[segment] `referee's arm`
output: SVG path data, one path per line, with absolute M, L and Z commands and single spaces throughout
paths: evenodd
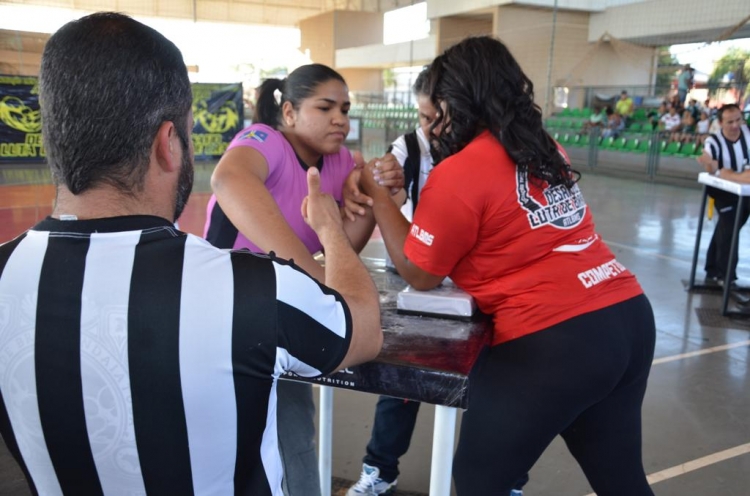
M 720 178 L 740 183 L 750 183 L 750 170 L 745 170 L 741 172 L 736 172 L 728 168 L 722 168 L 719 172 L 719 176 Z
M 711 173 L 715 173 L 718 169 L 718 161 L 712 158 L 708 151 L 709 150 L 704 149 L 702 156 L 697 157 L 697 161 L 702 165 L 707 172 Z
M 354 250 L 342 226 L 342 220 L 337 206 L 332 197 L 320 191 L 320 176 L 318 170 L 311 167 L 307 172 L 308 194 L 302 205 L 302 215 L 306 222 L 315 230 L 323 246 L 325 254 L 325 277 L 326 285 L 335 290 L 344 298 L 350 311 L 352 320 L 352 334 L 348 352 L 337 369 L 341 369 L 374 359 L 382 348 L 383 339 L 380 321 L 379 294 L 368 272 Z

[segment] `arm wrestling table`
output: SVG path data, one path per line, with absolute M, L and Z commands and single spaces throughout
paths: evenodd
M 708 194 L 707 186 L 711 186 L 737 196 L 737 213 L 735 220 L 730 250 L 729 261 L 733 260 L 737 253 L 739 242 L 740 218 L 739 212 L 741 212 L 747 197 L 750 196 L 750 184 L 742 184 L 717 177 L 707 172 L 703 172 L 698 175 L 698 182 L 704 185 L 695 244 L 688 287 L 688 291 L 700 286 L 695 283 L 696 271 L 704 218 Z M 723 284 L 722 315 L 729 316 L 749 316 L 746 312 L 728 311 L 728 303 L 731 290 L 731 271 L 727 270 Z
M 370 362 L 323 377 L 311 379 L 287 375 L 283 377 L 320 385 L 319 418 L 319 466 L 322 496 L 331 496 L 331 463 L 333 388 L 340 388 L 413 400 L 436 405 L 430 480 L 430 496 L 446 496 L 450 495 L 453 450 L 455 435 L 457 408 L 467 408 L 468 402 L 469 374 L 483 347 L 490 342 L 491 323 L 489 319 L 472 322 L 397 314 L 396 306 L 397 293 L 406 287 L 406 283 L 396 274 L 381 268 L 371 268 L 370 273 L 380 293 L 381 316 L 384 339 L 383 349 L 376 359 Z

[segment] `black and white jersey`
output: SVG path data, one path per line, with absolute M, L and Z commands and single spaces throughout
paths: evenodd
M 31 230 L 0 247 L 0 432 L 27 476 L 33 493 L 46 495 L 141 495 L 281 495 L 282 468 L 277 444 L 276 381 L 285 370 L 308 377 L 332 373 L 348 352 L 352 329 L 350 311 L 338 293 L 318 283 L 291 264 L 268 256 L 220 250 L 198 237 L 177 231 L 165 220 L 147 215 L 85 221 L 45 220 Z
M 750 165 L 750 130 L 744 125 L 740 127 L 740 137 L 734 142 L 729 141 L 722 133 L 712 134 L 706 138 L 704 145 L 704 149 L 714 160 L 718 161 L 719 168 L 728 168 L 738 172 L 742 172 L 745 165 Z

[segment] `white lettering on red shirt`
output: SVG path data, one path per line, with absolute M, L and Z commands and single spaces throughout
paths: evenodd
M 415 224 L 413 224 L 410 231 L 410 235 L 417 239 L 427 246 L 432 246 L 434 239 L 434 235 L 433 235 L 421 228 Z
M 627 270 L 624 266 L 619 263 L 615 258 L 605 263 L 580 273 L 577 276 L 586 289 L 590 288 L 604 281 L 612 278 Z

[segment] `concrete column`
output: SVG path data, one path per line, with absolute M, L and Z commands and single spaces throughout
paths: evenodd
M 299 25 L 301 34 L 301 51 L 309 50 L 311 60 L 336 68 L 335 50 L 368 45 L 383 45 L 383 14 L 376 12 L 332 11 L 302 20 Z M 382 69 L 357 68 L 359 69 L 343 69 L 339 71 L 347 81 L 350 91 L 365 92 L 379 92 L 383 90 Z

